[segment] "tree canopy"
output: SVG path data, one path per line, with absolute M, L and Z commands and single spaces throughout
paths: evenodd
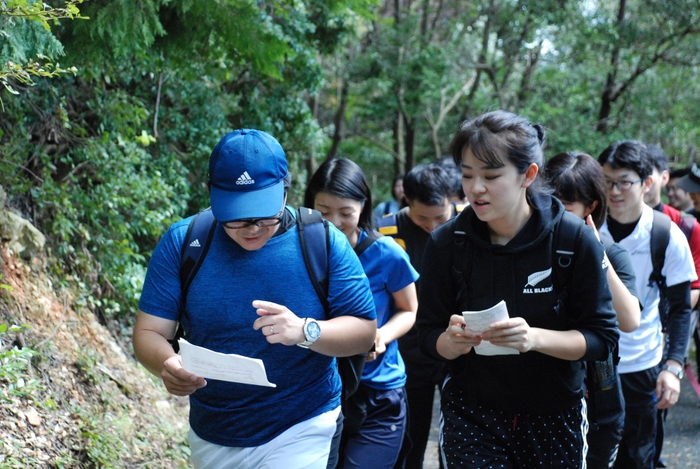
M 511 110 L 548 127 L 547 155 L 566 150 L 585 151 L 595 156 L 613 140 L 632 138 L 660 144 L 678 167 L 695 160 L 700 118 L 697 107 L 700 0 L 611 1 L 523 0 L 332 0 L 222 0 L 214 3 L 189 0 L 69 0 L 47 4 L 26 0 L 0 2 L 0 183 L 10 195 L 10 204 L 47 234 L 56 268 L 85 291 L 85 305 L 126 321 L 133 316 L 147 260 L 168 225 L 207 206 L 206 172 L 209 152 L 223 134 L 240 127 L 260 128 L 276 136 L 287 152 L 294 180 L 290 202 L 300 203 L 308 174 L 324 159 L 342 155 L 357 161 L 367 173 L 377 201 L 390 197 L 392 176 L 447 153 L 451 137 L 461 121 L 496 108 Z

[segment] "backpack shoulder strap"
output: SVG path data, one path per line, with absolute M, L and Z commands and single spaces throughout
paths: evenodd
M 297 211 L 297 222 L 302 252 L 308 272 L 315 290 L 322 304 L 327 316 L 330 312 L 330 306 L 328 300 L 328 255 L 330 247 L 328 222 L 323 219 L 320 212 L 308 208 L 300 207 Z
M 681 230 L 684 234 L 689 243 L 692 237 L 693 232 L 695 228 L 698 223 L 694 216 L 686 212 L 680 212 L 681 214 L 678 225 Z
M 560 295 L 565 292 L 572 279 L 573 273 L 573 269 L 569 269 L 573 262 L 575 256 L 576 248 L 580 240 L 582 229 L 584 225 L 583 220 L 565 211 L 560 222 L 555 225 L 553 243 L 553 256 L 552 277 L 554 289 Z
M 377 231 L 381 234 L 387 236 L 393 236 L 398 234 L 398 229 L 396 215 L 395 213 L 391 213 L 381 218 L 377 221 Z
M 377 231 L 382 235 L 387 236 L 391 236 L 406 252 L 407 248 L 407 245 L 405 240 L 399 236 L 397 217 L 397 213 L 393 213 L 380 218 L 377 222 Z
M 190 224 L 181 249 L 180 273 L 181 295 L 181 308 L 184 308 L 186 297 L 190 286 L 205 258 L 208 252 L 215 231 L 216 221 L 211 210 L 207 209 L 197 214 Z
M 186 314 L 185 308 L 187 295 L 191 284 L 203 262 L 207 254 L 215 232 L 216 222 L 210 208 L 195 215 L 189 226 L 181 248 L 181 255 L 179 272 L 180 276 L 181 294 L 179 310 L 179 315 L 182 316 Z M 182 321 L 178 321 L 178 326 L 174 338 L 169 341 L 175 352 L 179 352 L 178 338 L 184 337 L 184 329 L 182 325 Z
M 661 273 L 665 263 L 665 253 L 670 239 L 671 219 L 662 212 L 654 211 L 653 223 L 650 235 L 650 247 L 653 269 L 649 279 L 649 284 L 655 283 L 665 282 L 665 278 Z
M 653 268 L 648 280 L 648 286 L 656 285 L 659 290 L 660 298 L 658 308 L 660 320 L 662 328 L 662 332 L 666 333 L 669 314 L 669 306 L 668 299 L 666 295 L 666 280 L 662 272 L 665 262 L 666 249 L 670 240 L 671 220 L 668 216 L 655 210 L 653 213 L 654 217 L 650 237 L 650 251 Z
M 453 235 L 452 247 L 453 251 L 451 256 L 452 260 L 452 264 L 450 274 L 454 282 L 456 282 L 456 287 L 458 291 L 458 303 L 465 304 L 468 292 L 468 286 L 471 277 L 472 259 L 472 243 L 467 241 L 467 235 L 464 227 L 460 225 L 461 218 L 449 220 L 448 223 L 452 223 Z
M 385 216 L 391 213 L 391 205 L 390 201 L 383 202 L 384 204 L 383 215 Z
M 378 239 L 383 235 L 376 233 L 371 233 L 354 247 L 355 252 L 358 257 Z

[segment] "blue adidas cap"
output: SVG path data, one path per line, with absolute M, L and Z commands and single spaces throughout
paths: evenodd
M 213 214 L 216 219 L 223 222 L 241 219 L 273 217 L 279 213 L 284 199 L 284 180 L 288 172 L 285 152 L 277 140 L 265 132 L 249 129 L 239 129 L 228 134 L 222 138 L 211 153 L 209 165 L 210 191 L 210 200 Z

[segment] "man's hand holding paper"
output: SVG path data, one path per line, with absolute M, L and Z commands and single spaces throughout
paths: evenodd
M 190 372 L 183 368 L 181 355 L 173 355 L 165 361 L 161 375 L 164 384 L 169 393 L 179 396 L 187 396 L 193 393 L 198 389 L 203 387 L 207 384 L 205 379 Z

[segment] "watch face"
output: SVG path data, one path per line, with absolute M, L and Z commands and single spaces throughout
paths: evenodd
M 307 323 L 306 328 L 306 332 L 309 338 L 312 340 L 318 339 L 320 336 L 321 331 L 318 323 L 314 321 L 311 321 Z

